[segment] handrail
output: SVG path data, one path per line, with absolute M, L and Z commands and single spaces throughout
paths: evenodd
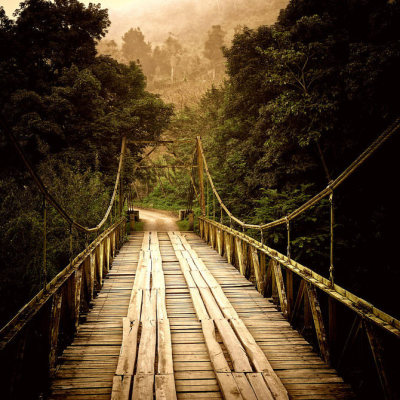
M 400 339 L 400 321 L 386 313 L 378 309 L 368 302 L 336 284 L 332 285 L 330 281 L 319 274 L 277 251 L 245 234 L 201 215 L 199 219 L 203 222 L 211 225 L 234 236 L 247 243 L 276 261 L 285 268 L 299 276 L 300 278 L 323 291 L 329 296 L 340 302 L 350 309 L 369 321 L 394 335 Z
M 31 164 L 26 157 L 21 147 L 10 129 L 4 121 L 2 117 L 0 117 L 0 126 L 7 135 L 34 181 L 36 185 L 42 193 L 45 198 L 66 221 L 72 226 L 83 232 L 90 233 L 97 232 L 104 224 L 107 220 L 112 209 L 118 189 L 126 145 L 126 136 L 122 138 L 121 148 L 118 169 L 113 192 L 109 205 L 101 221 L 93 228 L 88 228 L 77 222 L 65 211 L 47 189 L 41 179 L 34 170 Z
M 53 293 L 55 288 L 63 284 L 66 278 L 70 275 L 80 266 L 87 256 L 103 239 L 117 228 L 121 224 L 125 223 L 125 219 L 121 218 L 100 235 L 87 247 L 70 262 L 68 266 L 58 273 L 47 285 L 19 310 L 17 314 L 0 330 L 0 351 L 2 351 L 21 329 L 24 325 L 23 321 L 32 318 L 45 303 L 49 300 Z M 36 310 L 33 310 L 34 306 L 41 304 Z
M 281 225 L 286 224 L 291 220 L 297 217 L 327 196 L 329 195 L 369 158 L 373 154 L 392 136 L 400 130 L 400 118 L 397 118 L 392 125 L 391 125 L 369 146 L 335 179 L 330 182 L 326 188 L 292 212 L 285 216 L 268 223 L 258 225 L 254 224 L 247 224 L 233 215 L 223 202 L 216 189 L 210 174 L 202 145 L 201 138 L 197 137 L 199 151 L 200 151 L 207 177 L 214 193 L 220 205 L 225 211 L 230 218 L 243 228 L 264 230 Z

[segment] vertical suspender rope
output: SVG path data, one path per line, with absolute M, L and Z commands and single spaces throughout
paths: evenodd
M 208 219 L 209 217 L 209 189 L 208 180 L 206 180 L 206 215 Z
M 72 224 L 70 224 L 69 231 L 69 259 L 70 267 L 72 266 L 73 252 L 73 245 L 72 228 Z
M 329 197 L 330 209 L 330 262 L 329 273 L 329 277 L 332 287 L 334 287 L 334 265 L 333 260 L 334 254 L 334 210 L 333 193 L 333 189 Z
M 216 220 L 216 216 L 215 197 L 213 192 L 212 191 L 213 206 L 213 217 L 214 221 Z
M 290 219 L 289 221 L 288 217 L 285 217 L 286 222 L 287 234 L 287 256 L 290 262 L 291 257 L 291 253 L 290 238 Z
M 46 290 L 47 284 L 47 208 L 46 199 L 43 195 L 43 272 L 44 286 L 44 290 Z

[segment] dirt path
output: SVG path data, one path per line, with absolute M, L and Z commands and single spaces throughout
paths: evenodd
M 172 212 L 168 211 L 153 209 L 148 209 L 136 208 L 139 212 L 140 221 L 143 222 L 143 230 L 148 231 L 174 231 L 179 229 L 176 223 L 178 219 Z

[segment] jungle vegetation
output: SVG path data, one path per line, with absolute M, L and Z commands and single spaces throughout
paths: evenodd
M 255 28 L 238 27 L 232 41 L 226 39 L 224 24 L 208 26 L 201 44 L 200 64 L 194 59 L 192 65 L 213 65 L 214 84 L 200 99 L 180 102 L 174 97 L 176 109 L 148 90 L 157 92 L 157 76 L 162 80 L 182 79 L 188 46 L 174 36 L 166 34 L 163 44 L 154 46 L 147 41 L 141 29 L 134 25 L 124 33 L 122 46 L 103 41 L 110 22 L 106 11 L 95 5 L 86 7 L 76 0 L 25 0 L 11 20 L 0 7 L 0 98 L 2 114 L 52 193 L 75 218 L 87 225 L 94 225 L 106 208 L 116 170 L 121 135 L 144 139 L 171 138 L 175 142 L 150 163 L 158 165 L 191 165 L 196 135 L 202 137 L 211 173 L 222 198 L 234 214 L 250 223 L 269 222 L 290 212 L 322 189 L 399 116 L 400 62 L 400 6 L 398 1 L 376 0 L 292 0 L 281 12 L 276 23 Z M 334 260 L 336 282 L 395 316 L 400 315 L 395 295 L 400 279 L 396 258 L 398 216 L 396 190 L 399 138 L 395 137 L 364 166 L 334 193 L 335 217 L 335 237 Z M 0 144 L 1 157 L 0 256 L 0 322 L 5 322 L 42 284 L 42 200 L 6 139 L 2 136 Z M 186 208 L 189 180 L 187 170 L 180 168 L 141 169 L 129 176 L 143 156 L 143 147 L 130 145 L 125 174 L 127 186 L 134 179 L 138 201 L 157 208 Z M 323 202 L 292 224 L 292 257 L 325 276 L 329 270 L 329 203 Z M 68 227 L 51 211 L 48 260 L 50 274 L 54 274 L 69 262 Z M 286 248 L 286 229 L 277 228 L 264 233 L 266 243 L 283 252 Z M 209 215 L 219 219 L 219 208 L 209 195 Z M 74 251 L 81 249 L 86 241 L 74 232 Z M 194 72 L 193 80 L 187 75 L 188 87 L 198 81 Z M 259 233 L 248 231 L 250 235 L 259 238 Z

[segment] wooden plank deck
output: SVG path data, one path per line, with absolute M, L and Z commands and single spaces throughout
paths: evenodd
M 290 399 L 349 399 L 354 397 L 349 386 L 345 384 L 335 371 L 327 366 L 298 332 L 293 329 L 269 299 L 262 298 L 253 285 L 222 257 L 195 234 L 184 233 L 188 245 L 200 259 L 219 285 L 233 309 L 226 307 L 220 308 L 224 314 L 235 312 L 264 354 L 287 391 Z M 110 399 L 122 343 L 123 319 L 127 317 L 135 275 L 144 236 L 142 231 L 131 236 L 114 260 L 112 269 L 105 280 L 102 290 L 96 298 L 85 322 L 81 324 L 73 342 L 62 354 L 57 372 L 52 382 L 49 399 Z M 217 380 L 215 370 L 215 359 L 211 360 L 203 331 L 202 324 L 198 317 L 198 307 L 195 309 L 188 285 L 183 272 L 182 265 L 177 256 L 177 246 L 174 250 L 170 234 L 163 232 L 157 234 L 165 283 L 165 300 L 171 336 L 176 395 L 178 399 L 216 399 L 224 397 L 220 389 L 228 380 L 220 374 Z M 260 375 L 252 362 L 253 372 L 238 373 L 234 368 L 229 352 L 220 333 L 216 331 L 216 339 L 232 372 L 233 379 L 240 388 L 250 384 L 251 394 L 246 397 L 245 392 L 225 394 L 225 398 L 267 398 L 261 394 L 265 387 L 265 380 L 259 379 Z M 153 388 L 153 392 L 134 398 L 167 398 Z M 214 308 L 212 296 L 204 308 L 209 312 Z M 192 271 L 196 267 L 191 259 Z M 139 331 L 138 342 L 139 347 L 141 332 Z M 198 273 L 191 271 L 194 278 Z

